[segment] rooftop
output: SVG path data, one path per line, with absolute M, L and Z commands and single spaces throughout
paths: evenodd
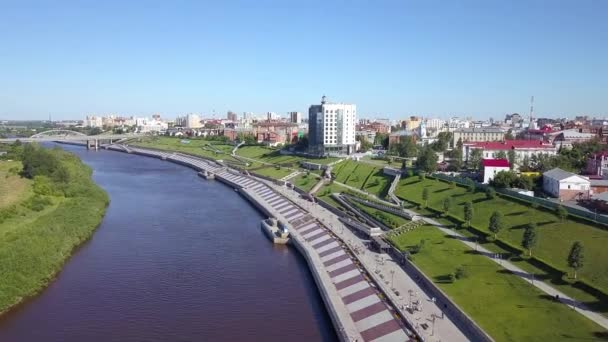
M 559 181 L 570 177 L 575 176 L 586 179 L 587 178 L 561 169 L 559 168 L 555 168 L 550 170 L 543 173 L 543 177 L 546 177 L 554 179 Z
M 477 148 L 491 150 L 500 150 L 523 149 L 556 149 L 552 144 L 549 144 L 539 140 L 506 140 L 504 141 L 492 141 L 464 143 L 464 145 L 469 146 L 473 148 Z
M 506 131 L 505 130 L 499 127 L 482 127 L 480 128 L 463 128 L 455 130 L 455 132 L 466 133 L 503 133 Z
M 508 160 L 506 159 L 483 159 L 482 162 L 482 166 L 485 167 L 507 167 L 507 169 L 510 165 Z

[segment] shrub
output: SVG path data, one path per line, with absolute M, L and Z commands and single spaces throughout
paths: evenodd
M 462 266 L 460 266 L 455 270 L 454 275 L 456 279 L 463 279 L 468 277 L 468 273 L 464 267 Z

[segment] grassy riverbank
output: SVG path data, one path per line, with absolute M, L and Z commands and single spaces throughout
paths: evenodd
M 46 149 L 31 145 L 26 146 L 14 146 L 8 157 L 18 161 L 0 161 L 0 189 L 4 190 L 0 194 L 0 313 L 4 312 L 24 299 L 35 294 L 44 288 L 60 270 L 74 249 L 89 238 L 102 219 L 109 200 L 105 192 L 91 180 L 92 170 L 81 162 L 76 156 L 60 149 Z
M 557 302 L 517 276 L 509 272 L 484 256 L 476 253 L 457 240 L 448 236 L 434 226 L 426 225 L 392 238 L 393 243 L 402 250 L 411 250 L 415 248 L 419 250 L 412 258 L 414 263 L 487 332 L 498 341 L 517 341 L 600 340 L 605 332 L 602 328 L 565 305 Z M 459 279 L 452 278 L 458 268 L 464 270 Z

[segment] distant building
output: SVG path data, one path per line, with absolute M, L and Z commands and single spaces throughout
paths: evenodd
M 516 163 L 519 163 L 526 157 L 530 158 L 534 155 L 544 154 L 547 155 L 557 155 L 557 148 L 551 144 L 533 140 L 507 140 L 503 141 L 493 141 L 481 142 L 463 143 L 463 158 L 468 161 L 470 155 L 473 149 L 478 149 L 482 150 L 482 157 L 486 159 L 496 159 L 498 155 L 502 150 L 506 154 L 511 150 L 515 151 Z
M 592 154 L 588 157 L 586 165 L 585 173 L 589 175 L 599 176 L 604 178 L 608 178 L 608 151 L 604 151 Z
M 483 159 L 481 164 L 483 168 L 483 183 L 488 184 L 494 177 L 498 172 L 505 171 L 510 171 L 510 165 L 508 159 Z
M 236 113 L 232 112 L 233 111 L 228 111 L 227 114 L 227 120 L 234 122 L 236 122 L 238 118 Z
M 188 114 L 185 116 L 181 117 L 177 117 L 175 120 L 175 125 L 187 128 L 198 128 L 202 127 L 201 120 L 200 116 L 196 114 Z
M 103 118 L 100 116 L 86 116 L 85 123 L 84 121 L 84 126 L 89 127 L 96 128 L 102 128 L 103 126 Z
M 505 130 L 501 128 L 497 127 L 488 127 L 486 128 L 464 128 L 458 129 L 453 132 L 454 147 L 460 138 L 463 142 L 476 142 L 495 141 L 499 141 L 504 140 Z
M 289 112 L 290 122 L 293 123 L 300 124 L 302 121 L 302 113 L 300 112 Z
M 543 173 L 543 190 L 552 196 L 564 201 L 582 198 L 588 198 L 590 194 L 590 180 L 586 177 L 582 176 L 557 168 L 553 169 Z
M 340 154 L 350 154 L 354 152 L 356 143 L 355 138 L 356 110 L 356 105 L 352 104 L 334 103 L 327 102 L 324 95 L 320 105 L 312 105 L 309 109 L 309 152 L 317 155 Z
M 419 138 L 419 134 L 417 130 L 399 130 L 401 131 L 394 132 L 389 134 L 389 148 L 395 144 L 399 143 L 401 141 L 402 137 L 406 137 L 409 136 L 413 138 L 414 142 L 418 141 L 420 137 Z
M 594 133 L 587 132 L 583 132 L 582 129 L 568 129 L 562 131 L 555 135 L 553 142 L 556 146 L 564 148 L 572 148 L 573 143 L 577 143 L 586 142 L 592 140 L 598 137 L 598 135 Z

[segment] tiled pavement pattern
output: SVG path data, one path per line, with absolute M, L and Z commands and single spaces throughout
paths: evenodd
M 357 329 L 365 341 L 405 341 L 410 340 L 403 327 L 394 316 L 388 305 L 381 299 L 375 286 L 367 281 L 363 271 L 353 262 L 344 245 L 316 221 L 307 220 L 306 212 L 262 182 L 245 175 L 229 170 L 212 162 L 181 154 L 147 150 L 132 148 L 133 152 L 165 158 L 176 162 L 189 164 L 200 170 L 205 170 L 240 186 L 251 190 L 271 207 L 288 220 L 318 255 L 324 266 L 347 310 L 355 323 Z
M 353 261 L 343 245 L 315 220 L 303 223 L 297 222 L 295 226 L 296 231 L 311 245 L 320 258 L 338 293 L 355 323 L 358 330 L 365 341 L 404 341 L 409 340 L 404 328 L 394 316 L 388 305 L 381 299 L 375 286 L 366 280 L 364 273 Z

